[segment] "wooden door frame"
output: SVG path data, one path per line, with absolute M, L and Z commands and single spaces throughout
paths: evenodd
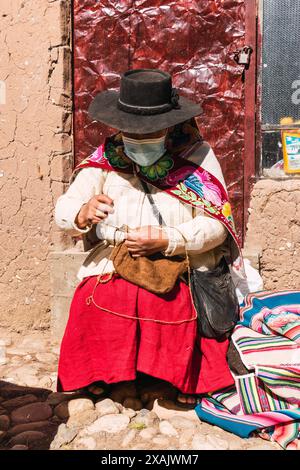
M 256 131 L 257 87 L 257 67 L 258 57 L 257 53 L 258 23 L 258 0 L 245 0 L 245 44 L 251 46 L 253 50 L 249 69 L 245 71 L 245 113 L 244 170 L 244 206 L 243 208 L 244 212 L 243 239 L 245 240 L 247 224 L 248 220 L 251 192 L 258 173 L 257 169 L 256 146 Z

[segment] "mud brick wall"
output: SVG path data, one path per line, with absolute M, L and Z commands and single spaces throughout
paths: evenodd
M 254 246 L 261 249 L 260 262 L 260 268 L 264 283 L 265 288 L 270 290 L 281 289 L 300 289 L 300 179 L 277 180 L 263 179 L 256 182 L 251 195 L 251 202 L 249 210 L 250 214 L 247 226 L 247 232 L 245 248 L 250 247 L 252 250 Z
M 73 164 L 71 126 L 71 96 L 70 1 L 26 0 L 7 0 L 0 4 L 0 174 L 1 223 L 0 238 L 1 265 L 0 276 L 0 324 L 14 329 L 43 328 L 48 326 L 50 317 L 49 296 L 49 251 L 57 246 L 63 247 L 68 244 L 53 226 L 53 206 L 56 199 L 64 190 L 64 184 L 68 179 Z

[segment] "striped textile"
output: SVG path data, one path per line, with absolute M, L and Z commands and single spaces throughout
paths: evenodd
M 246 368 L 250 370 L 254 369 L 256 365 L 265 365 L 285 367 L 292 367 L 300 370 L 300 346 L 296 342 L 281 336 L 268 336 L 252 330 L 239 324 L 236 327 L 232 335 L 232 340 Z
M 247 375 L 236 377 L 236 386 L 240 401 L 242 413 L 247 414 L 259 413 L 267 411 L 273 411 L 290 408 L 289 407 L 288 403 L 282 398 L 276 395 L 253 373 Z
M 250 437 L 253 433 L 257 433 L 258 431 L 297 422 L 297 428 L 299 433 L 300 409 L 289 409 L 277 411 L 253 413 L 249 415 L 237 415 L 233 414 L 220 402 L 216 400 L 212 396 L 209 398 L 202 398 L 201 403 L 196 406 L 195 410 L 200 419 L 220 427 L 225 430 L 233 433 L 243 438 Z M 292 440 L 294 440 L 295 436 L 293 432 Z M 286 441 L 289 440 L 287 436 L 285 436 Z M 293 441 L 290 440 L 288 444 Z
M 280 426 L 281 425 L 276 426 L 273 432 L 268 437 L 274 441 L 278 442 L 284 449 L 293 450 L 298 450 L 299 447 L 298 444 L 300 436 L 299 433 L 300 427 L 299 422 L 293 422 Z M 259 435 L 264 438 L 263 434 Z
M 202 399 L 200 404 L 196 406 L 195 410 L 201 420 L 211 423 L 245 438 L 254 435 L 277 442 L 285 449 L 294 450 L 300 448 L 300 344 L 300 291 L 284 291 L 276 292 L 260 291 L 246 296 L 241 307 L 241 320 L 233 332 L 232 339 L 249 374 L 235 376 L 235 386 L 212 393 Z
M 300 291 L 258 291 L 260 292 L 250 293 L 246 295 L 240 309 L 240 316 L 242 325 L 250 328 L 255 331 L 268 335 L 273 334 L 281 335 L 292 340 L 297 343 L 300 343 Z
M 296 369 L 284 367 L 257 366 L 255 369 L 255 374 L 258 380 L 266 387 L 275 395 L 282 398 L 292 404 L 300 404 L 300 374 L 299 369 Z

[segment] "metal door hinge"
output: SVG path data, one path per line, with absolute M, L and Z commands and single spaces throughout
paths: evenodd
M 238 50 L 234 53 L 234 58 L 236 62 L 240 65 L 242 65 L 247 69 L 249 68 L 251 59 L 251 55 L 253 51 L 253 49 L 251 46 L 245 45 L 244 47 Z

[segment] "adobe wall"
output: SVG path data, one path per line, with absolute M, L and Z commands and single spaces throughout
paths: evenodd
M 48 327 L 50 319 L 49 294 L 49 251 L 57 246 L 63 247 L 67 243 L 53 226 L 53 206 L 56 199 L 63 191 L 72 166 L 70 51 L 70 28 L 69 1 L 27 0 L 8 0 L 1 3 L 0 15 L 0 177 L 1 219 L 0 242 L 1 258 L 0 281 L 0 325 L 14 329 L 37 328 Z
M 261 179 L 255 183 L 254 187 L 251 194 L 250 212 L 247 226 L 247 231 L 245 247 L 257 248 L 261 248 L 260 267 L 261 273 L 264 280 L 264 287 L 271 290 L 276 289 L 300 289 L 300 180 L 294 179 L 279 180 L 267 179 Z

